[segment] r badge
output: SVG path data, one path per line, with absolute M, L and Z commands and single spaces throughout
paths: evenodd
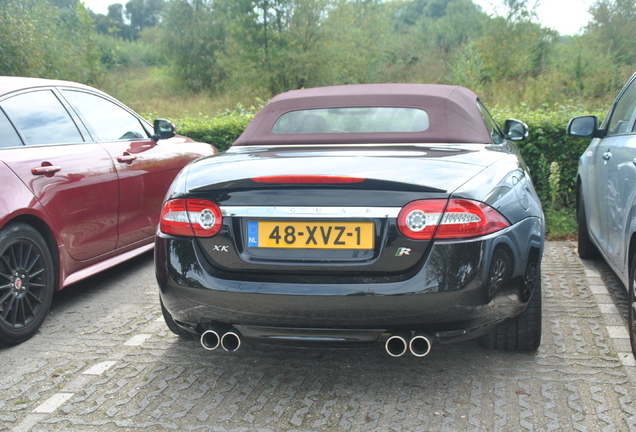
M 400 247 L 399 249 L 398 247 L 396 254 L 394 255 L 400 257 L 406 255 L 410 255 L 411 248 L 404 248 Z

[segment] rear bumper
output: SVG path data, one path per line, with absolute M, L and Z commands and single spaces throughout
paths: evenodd
M 424 263 L 414 276 L 402 281 L 382 282 L 375 278 L 366 282 L 361 278 L 356 278 L 356 283 L 308 283 L 299 274 L 296 281 L 277 282 L 274 274 L 265 281 L 242 281 L 224 277 L 222 272 L 211 270 L 204 253 L 194 240 L 157 235 L 155 252 L 157 278 L 163 303 L 178 325 L 190 332 L 198 334 L 217 325 L 224 328 L 233 327 L 248 342 L 280 343 L 297 345 L 316 344 L 351 346 L 384 342 L 389 333 L 400 331 L 425 331 L 432 334 L 441 342 L 457 341 L 482 336 L 498 324 L 523 312 L 527 303 L 521 292 L 532 249 L 536 260 L 540 259 L 543 246 L 542 236 L 536 236 L 538 219 L 530 218 L 499 235 L 471 242 L 433 244 Z M 513 257 L 513 272 L 507 282 L 490 298 L 485 294 L 491 257 L 496 247 L 506 247 Z

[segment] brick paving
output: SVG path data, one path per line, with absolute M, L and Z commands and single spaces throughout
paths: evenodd
M 508 353 L 486 350 L 475 341 L 449 345 L 436 344 L 428 357 L 421 359 L 410 356 L 393 359 L 381 350 L 334 351 L 273 348 L 246 346 L 235 354 L 205 351 L 198 342 L 179 339 L 167 329 L 161 316 L 151 254 L 146 255 L 56 294 L 49 318 L 35 337 L 19 346 L 0 349 L 0 430 L 23 431 L 103 431 L 162 430 L 231 432 L 262 431 L 550 431 L 554 430 L 605 431 L 636 430 L 636 370 L 626 330 L 627 300 L 624 288 L 602 261 L 579 260 L 574 242 L 548 242 L 543 260 L 543 342 L 537 353 Z

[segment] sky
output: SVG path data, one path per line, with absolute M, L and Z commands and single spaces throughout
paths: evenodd
M 562 35 L 572 35 L 582 33 L 582 29 L 590 20 L 590 16 L 588 10 L 595 0 L 539 0 L 537 11 L 539 20 L 544 27 L 552 28 L 558 31 Z M 115 3 L 125 4 L 128 0 L 83 0 L 85 5 L 97 13 L 106 14 L 108 10 L 108 5 Z M 499 9 L 499 14 L 503 15 L 504 11 L 501 5 L 501 0 L 473 0 L 473 2 L 481 6 L 485 11 L 491 15 L 496 15 Z M 531 5 L 533 0 L 530 0 Z
M 581 34 L 583 29 L 592 17 L 588 12 L 590 7 L 597 0 L 538 0 L 537 12 L 539 20 L 543 26 L 557 30 L 562 35 L 570 35 Z M 496 15 L 499 8 L 499 15 L 504 15 L 504 9 L 501 7 L 502 1 L 498 0 L 473 0 L 473 2 L 481 6 L 483 10 L 491 15 Z M 529 4 L 533 5 L 533 0 L 529 0 Z

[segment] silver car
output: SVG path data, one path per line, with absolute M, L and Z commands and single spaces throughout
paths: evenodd
M 632 351 L 636 355 L 636 217 L 636 73 L 631 78 L 619 94 L 601 126 L 596 115 L 579 116 L 571 119 L 566 130 L 571 136 L 593 138 L 591 143 L 579 160 L 576 195 L 577 199 L 577 217 L 579 226 L 578 245 L 580 258 L 594 258 L 600 254 L 615 272 L 628 290 L 630 299 L 629 320 Z

